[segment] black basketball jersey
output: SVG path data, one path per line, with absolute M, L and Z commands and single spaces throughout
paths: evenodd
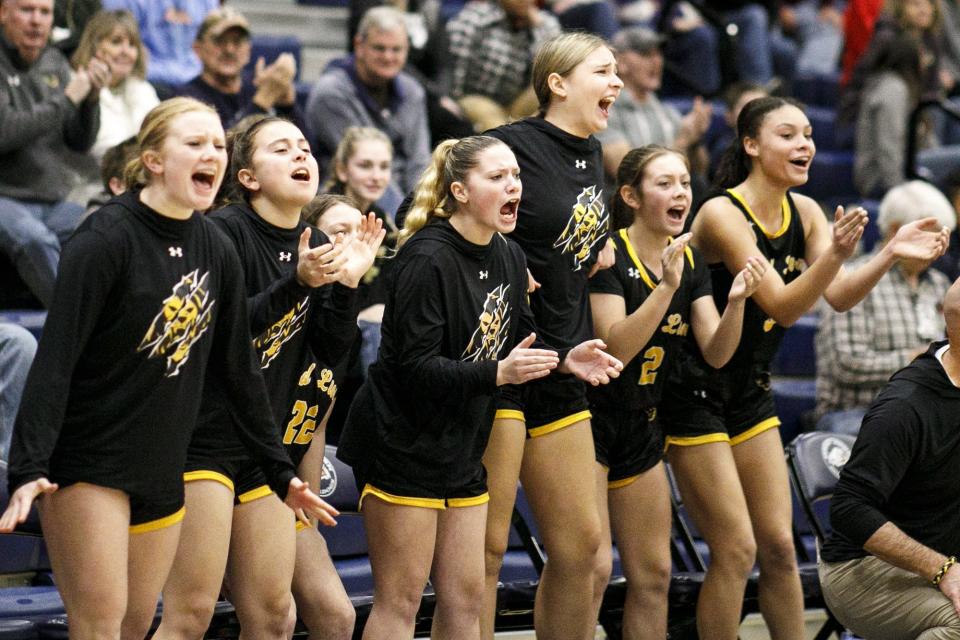
M 711 294 L 710 271 L 697 251 L 688 247 L 685 252 L 684 266 L 680 285 L 674 294 L 667 310 L 650 340 L 630 362 L 626 363 L 620 377 L 605 385 L 587 389 L 591 404 L 622 409 L 637 409 L 656 405 L 660 400 L 663 388 L 685 340 L 693 339 L 690 330 L 692 301 Z M 623 296 L 627 315 L 631 314 L 639 308 L 659 283 L 659 279 L 643 264 L 631 246 L 626 228 L 613 235 L 617 257 L 615 265 L 608 269 L 599 271 L 590 281 L 590 292 Z
M 786 284 L 797 278 L 806 267 L 804 231 L 799 213 L 791 195 L 787 193 L 782 202 L 782 223 L 780 229 L 771 232 L 763 227 L 740 194 L 729 188 L 724 194 L 742 212 L 755 234 L 757 247 Z M 773 359 L 785 331 L 784 327 L 777 324 L 751 297 L 746 302 L 741 339 L 736 352 L 727 367 L 755 364 L 767 364 Z M 713 284 L 713 293 L 717 307 L 722 313 L 726 306 L 728 293 L 734 277 L 723 263 L 710 264 Z

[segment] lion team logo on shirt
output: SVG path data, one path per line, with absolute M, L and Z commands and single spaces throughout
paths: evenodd
M 260 363 L 261 369 L 266 369 L 279 354 L 283 345 L 293 337 L 304 325 L 309 303 L 309 297 L 305 297 L 292 308 L 279 320 L 272 325 L 253 341 L 254 348 L 260 357 Z
M 511 319 L 509 302 L 507 297 L 510 285 L 501 284 L 487 294 L 482 311 L 478 320 L 478 325 L 461 357 L 463 361 L 472 362 L 497 359 L 507 335 Z
M 153 320 L 138 348 L 138 352 L 150 349 L 148 358 L 166 357 L 167 363 L 166 377 L 176 376 L 187 361 L 192 347 L 206 331 L 211 321 L 215 300 L 211 299 L 207 283 L 209 272 L 199 276 L 199 270 L 195 270 L 183 276 L 173 288 L 172 294 L 163 301 L 163 307 Z
M 602 189 L 598 190 L 594 184 L 583 189 L 572 209 L 571 215 L 562 233 L 553 244 L 553 248 L 560 248 L 562 253 L 573 253 L 574 265 L 574 271 L 578 271 L 589 258 L 593 247 L 607 231 L 609 224 L 609 217 L 606 212 L 602 197 Z

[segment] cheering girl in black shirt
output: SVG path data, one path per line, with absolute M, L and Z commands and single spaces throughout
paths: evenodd
M 122 637 L 145 637 L 155 614 L 158 596 L 174 558 L 184 514 L 183 472 L 187 448 L 195 422 L 205 381 L 218 377 L 230 391 L 225 400 L 237 418 L 237 433 L 258 461 L 270 486 L 293 509 L 307 509 L 312 516 L 323 515 L 325 504 L 300 481 L 275 431 L 264 384 L 249 344 L 248 315 L 239 262 L 227 239 L 198 211 L 211 206 L 226 164 L 223 130 L 216 112 L 193 99 L 178 98 L 160 104 L 147 115 L 138 136 L 140 155 L 127 169 L 129 191 L 90 216 L 63 249 L 60 276 L 16 425 L 10 459 L 11 502 L 0 520 L 0 531 L 8 531 L 25 518 L 38 495 L 45 539 L 70 622 L 71 637 Z
M 556 368 L 598 385 L 618 373 L 620 363 L 600 350 L 603 342 L 593 339 L 558 351 L 534 344 L 536 328 L 526 300 L 527 273 L 523 250 L 502 235 L 515 229 L 521 193 L 519 169 L 511 149 L 494 138 L 481 136 L 442 142 L 434 152 L 432 163 L 421 179 L 401 237 L 402 246 L 391 269 L 380 353 L 352 406 L 337 454 L 353 466 L 358 479 L 375 585 L 373 609 L 364 632 L 365 639 L 412 637 L 420 596 L 429 576 L 437 595 L 433 638 L 478 639 L 484 577 L 483 543 L 488 496 L 482 456 L 493 419 L 496 388 L 545 377 Z
M 604 250 L 610 228 L 600 143 L 592 135 L 606 128 L 609 112 L 622 87 L 614 57 L 601 38 L 583 33 L 570 33 L 548 41 L 540 48 L 533 63 L 533 83 L 541 114 L 488 132 L 511 146 L 522 172 L 525 194 L 513 239 L 523 248 L 532 275 L 542 286 L 529 297 L 542 340 L 557 347 L 569 347 L 592 337 L 587 281 L 600 265 L 597 258 Z M 536 633 L 551 638 L 583 638 L 593 633 L 606 579 L 598 565 L 602 532 L 594 470 L 595 462 L 589 412 L 583 383 L 570 376 L 552 375 L 523 389 L 504 392 L 484 461 L 490 475 L 490 507 L 488 520 L 484 637 L 492 637 L 498 576 L 508 537 L 518 478 L 522 480 L 549 555 L 537 592 L 535 615 Z
M 835 211 L 833 230 L 816 201 L 790 191 L 806 183 L 815 151 L 809 119 L 797 105 L 783 98 L 765 97 L 747 103 L 737 120 L 737 135 L 718 169 L 717 185 L 726 191 L 704 203 L 692 223 L 693 243 L 711 267 L 714 295 L 719 309 L 725 308 L 731 281 L 752 256 L 762 255 L 771 263 L 752 298 L 746 302 L 741 342 L 730 361 L 717 373 L 698 355 L 685 361 L 676 373 L 676 384 L 668 384 L 660 407 L 670 457 L 686 506 L 711 550 L 711 563 L 698 601 L 697 622 L 700 638 L 736 639 L 744 590 L 756 559 L 760 566 L 760 608 L 774 639 L 803 639 L 803 600 L 792 534 L 792 511 L 790 493 L 768 369 L 784 332 L 822 296 L 840 311 L 856 305 L 899 258 L 935 259 L 946 249 L 947 233 L 930 218 L 904 226 L 876 257 L 854 272 L 844 272 L 841 265 L 853 253 L 867 220 L 863 209 Z
M 331 369 L 323 363 L 336 362 L 345 355 L 356 333 L 356 284 L 373 259 L 384 232 L 371 214 L 359 235 L 348 244 L 331 245 L 326 236 L 300 221 L 300 210 L 316 193 L 318 169 L 303 133 L 290 122 L 276 117 L 252 116 L 230 132 L 231 162 L 225 188 L 232 204 L 209 215 L 215 224 L 225 231 L 239 255 L 248 297 L 253 344 L 269 394 L 275 428 L 295 463 L 301 464 L 336 393 Z M 229 591 L 245 636 L 265 638 L 284 637 L 297 549 L 302 549 L 302 573 L 320 572 L 320 580 L 303 579 L 300 584 L 318 586 L 319 592 L 301 593 L 301 606 L 315 626 L 322 617 L 332 637 L 348 638 L 352 631 L 352 607 L 333 568 L 319 532 L 313 527 L 295 524 L 233 435 L 236 418 L 224 401 L 229 390 L 214 381 L 205 391 L 200 422 L 190 446 L 186 472 L 188 513 L 176 562 L 164 590 L 164 618 L 156 638 L 200 637 L 208 624 L 225 569 Z M 323 524 L 334 524 L 324 513 Z M 317 440 L 322 457 L 323 438 Z

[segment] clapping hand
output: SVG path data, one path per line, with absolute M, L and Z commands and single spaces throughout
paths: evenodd
M 521 384 L 547 375 L 559 365 L 559 359 L 557 353 L 550 350 L 530 348 L 536 338 L 535 334 L 531 333 L 514 347 L 505 359 L 498 361 L 496 381 L 497 385 L 510 384 Z
M 342 238 L 339 234 L 334 240 L 314 248 L 310 247 L 311 228 L 307 227 L 301 235 L 298 250 L 297 279 L 302 285 L 312 288 L 319 287 L 337 281 L 341 275 L 340 271 L 346 263 L 348 258 L 344 253 L 344 244 Z
M 759 286 L 768 265 L 767 261 L 762 258 L 753 256 L 748 258 L 747 264 L 737 275 L 734 279 L 729 292 L 728 299 L 730 301 L 744 300 L 753 294 Z
M 623 368 L 622 362 L 604 351 L 606 345 L 602 340 L 594 339 L 583 342 L 569 351 L 560 368 L 562 372 L 572 374 L 594 386 L 607 383 L 612 379 L 618 377 L 620 372 Z
M 371 212 L 361 219 L 361 223 L 357 232 L 345 247 L 343 255 L 346 260 L 340 269 L 337 280 L 346 286 L 356 288 L 364 275 L 374 263 L 379 249 L 386 235 L 386 231 L 383 227 L 383 222 Z

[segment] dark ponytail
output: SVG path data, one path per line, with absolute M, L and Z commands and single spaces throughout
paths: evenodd
M 745 105 L 738 116 L 736 126 L 736 136 L 721 157 L 714 179 L 713 187 L 715 191 L 722 191 L 742 183 L 749 175 L 753 167 L 753 161 L 744 148 L 744 141 L 747 137 L 757 139 L 762 123 L 767 114 L 784 106 L 790 105 L 802 110 L 802 106 L 794 100 L 781 97 L 767 96 L 752 100 Z

